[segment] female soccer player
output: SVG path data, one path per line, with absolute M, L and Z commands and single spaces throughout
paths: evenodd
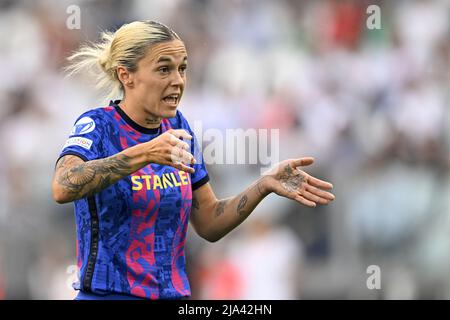
M 110 96 L 123 95 L 122 100 L 113 102 L 108 106 L 87 111 L 78 118 L 58 159 L 52 184 L 53 197 L 58 204 L 74 201 L 77 230 L 77 257 L 80 281 L 73 286 L 79 291 L 77 299 L 124 299 L 128 297 L 155 299 L 175 299 L 191 296 L 185 266 L 185 247 L 188 219 L 199 236 L 211 242 L 219 240 L 245 220 L 263 198 L 272 192 L 310 207 L 329 203 L 335 197 L 324 189 L 332 189 L 331 184 L 312 177 L 297 167 L 313 164 L 313 158 L 292 159 L 281 162 L 238 195 L 222 200 L 217 199 L 209 183 L 209 177 L 193 133 L 187 121 L 177 108 L 184 91 L 186 80 L 187 57 L 186 48 L 176 33 L 163 24 L 151 21 L 137 21 L 123 26 L 114 33 L 104 33 L 99 43 L 83 47 L 69 58 L 71 62 L 68 68 L 71 72 L 89 72 L 96 76 L 98 85 L 109 90 Z

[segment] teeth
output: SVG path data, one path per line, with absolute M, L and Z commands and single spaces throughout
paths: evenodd
M 164 98 L 165 101 L 171 103 L 176 103 L 178 99 L 179 95 L 177 94 L 173 94 L 171 95 L 170 95 Z
M 164 99 L 165 100 L 168 102 L 172 103 L 176 103 L 177 99 L 175 96 L 169 96 Z

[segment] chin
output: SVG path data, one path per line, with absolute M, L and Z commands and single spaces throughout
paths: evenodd
M 168 110 L 168 111 L 164 113 L 162 117 L 165 118 L 172 118 L 176 116 L 177 108 L 176 108 L 172 110 Z

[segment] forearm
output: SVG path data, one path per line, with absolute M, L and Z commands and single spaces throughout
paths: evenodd
M 199 235 L 207 240 L 213 242 L 218 240 L 235 228 L 248 217 L 263 198 L 272 192 L 278 195 L 298 202 L 309 207 L 316 207 L 317 204 L 327 204 L 335 199 L 334 195 L 324 190 L 330 190 L 334 187 L 331 183 L 315 178 L 303 171 L 298 169 L 298 167 L 312 164 L 314 159 L 310 157 L 295 159 L 289 159 L 279 163 L 237 196 L 218 201 L 210 185 L 206 184 L 194 191 L 191 216 L 190 220 L 194 228 Z
M 55 200 L 62 203 L 69 202 L 82 198 L 96 194 L 104 189 L 148 164 L 148 159 L 141 150 L 140 145 L 137 145 L 107 158 L 83 162 L 80 158 L 64 156 L 57 164 L 53 185 Z
M 261 177 L 242 192 L 236 196 L 220 200 L 215 203 L 213 209 L 210 211 L 209 218 L 207 237 L 210 241 L 217 241 L 239 225 L 251 214 L 256 207 L 270 192 L 269 192 L 265 181 L 266 177 Z

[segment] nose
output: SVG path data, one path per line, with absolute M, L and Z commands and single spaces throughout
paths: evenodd
M 173 75 L 171 81 L 171 85 L 174 86 L 183 86 L 185 82 L 185 79 L 183 75 L 178 72 L 173 72 Z

